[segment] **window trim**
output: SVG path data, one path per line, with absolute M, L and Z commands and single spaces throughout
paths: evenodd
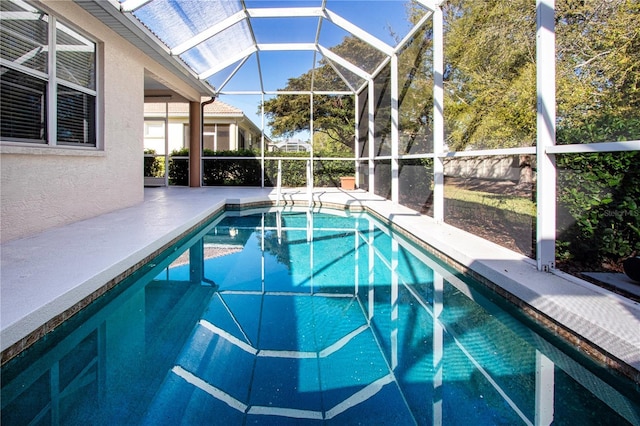
M 15 139 L 0 136 L 0 146 L 5 147 L 0 152 L 5 153 L 26 153 L 32 149 L 39 154 L 48 149 L 77 150 L 86 154 L 90 151 L 104 151 L 102 132 L 102 75 L 100 71 L 102 67 L 102 45 L 96 39 L 74 25 L 56 16 L 49 11 L 38 7 L 38 11 L 46 15 L 48 40 L 48 55 L 47 62 L 48 72 L 44 73 L 2 58 L 0 58 L 0 65 L 35 78 L 42 80 L 46 83 L 46 89 L 47 103 L 46 107 L 47 121 L 47 137 L 44 143 L 36 143 Z M 94 68 L 95 90 L 64 80 L 57 79 L 57 38 L 58 22 L 94 45 Z M 59 86 L 80 92 L 93 97 L 94 103 L 95 116 L 92 124 L 95 137 L 95 143 L 80 143 L 58 142 L 58 92 Z M 12 149 L 8 147 L 15 147 L 18 149 Z

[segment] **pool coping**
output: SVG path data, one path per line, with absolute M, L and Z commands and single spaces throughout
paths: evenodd
M 145 201 L 139 205 L 43 232 L 33 236 L 1 244 L 0 295 L 0 348 L 4 364 L 97 298 L 182 236 L 226 208 L 247 208 L 273 205 L 276 201 L 276 190 L 269 188 L 152 188 L 145 190 Z M 469 274 L 517 305 L 521 310 L 597 360 L 620 372 L 640 385 L 640 304 L 610 291 L 558 271 L 551 273 L 538 271 L 533 260 L 468 233 L 367 192 L 317 188 L 313 192 L 313 207 L 369 212 L 391 224 L 393 229 L 433 252 L 455 269 Z M 283 190 L 281 205 L 309 206 L 306 189 Z M 463 250 L 452 242 L 464 242 Z M 78 263 L 81 271 L 73 271 Z M 33 265 L 33 259 L 41 260 Z

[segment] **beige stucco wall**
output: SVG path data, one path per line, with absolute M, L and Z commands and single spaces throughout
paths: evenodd
M 101 129 L 98 133 L 98 142 L 102 149 L 88 151 L 79 149 L 38 147 L 28 145 L 2 144 L 0 148 L 0 241 L 7 241 L 132 205 L 143 201 L 143 131 L 144 77 L 145 69 L 160 77 L 175 90 L 192 100 L 199 100 L 201 95 L 175 77 L 71 1 L 45 2 L 42 8 L 58 16 L 62 21 L 75 27 L 99 43 L 99 102 L 98 119 Z
M 468 178 L 507 180 L 517 181 L 520 176 L 520 168 L 517 156 L 508 156 L 478 157 L 463 157 L 452 159 L 445 159 L 444 164 L 444 176 Z

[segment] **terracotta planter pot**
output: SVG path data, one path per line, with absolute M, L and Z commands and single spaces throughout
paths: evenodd
M 341 189 L 348 190 L 354 190 L 355 188 L 355 177 L 341 177 L 340 179 L 341 185 Z

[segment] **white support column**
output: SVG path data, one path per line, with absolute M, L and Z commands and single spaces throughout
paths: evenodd
M 434 199 L 433 211 L 434 219 L 440 222 L 444 221 L 444 167 L 443 158 L 437 155 L 444 153 L 444 93 L 443 86 L 444 56 L 443 15 L 441 7 L 437 5 L 433 14 L 433 76 L 434 80 L 433 95 L 434 110 L 433 129 L 433 148 L 436 155 L 434 159 L 434 186 L 433 201 Z
M 375 184 L 374 171 L 375 167 L 373 158 L 375 154 L 375 103 L 375 89 L 374 80 L 370 78 L 368 85 L 368 137 L 369 145 L 368 153 L 369 159 L 368 163 L 369 173 L 369 187 L 368 191 L 371 193 L 375 193 Z
M 398 57 L 396 53 L 391 56 L 391 83 L 391 158 L 391 201 L 397 204 L 399 201 L 399 163 L 398 159 L 399 149 L 399 99 L 398 76 Z
M 165 170 L 164 177 L 164 186 L 169 187 L 169 135 L 169 111 L 168 102 L 165 102 L 164 123 L 164 163 L 165 161 L 164 170 Z
M 355 93 L 354 98 L 354 120 L 355 124 L 354 141 L 354 147 L 355 169 L 355 174 L 354 172 L 356 188 L 358 188 L 360 180 L 359 164 L 360 152 L 360 133 L 359 129 L 360 123 L 360 115 L 359 113 L 361 105 L 360 105 L 358 93 Z
M 536 231 L 537 249 L 537 264 L 538 270 L 545 271 L 555 268 L 556 212 L 556 172 L 555 155 L 546 153 L 546 148 L 555 145 L 556 134 L 555 73 L 555 0 L 536 0 L 537 18 L 537 51 L 536 58 L 537 68 L 537 143 L 536 147 L 537 167 L 537 227 Z
M 264 188 L 265 186 L 265 126 L 265 113 L 264 108 L 265 98 L 264 91 L 261 95 L 261 132 L 260 151 L 261 173 L 261 187 Z
M 216 153 L 218 150 L 218 128 L 218 123 L 215 123 L 214 126 L 214 134 L 213 149 Z
M 276 194 L 277 198 L 276 203 L 276 207 L 278 207 L 280 202 L 281 197 L 282 177 L 282 160 L 278 159 L 277 179 L 276 190 Z
M 310 130 L 309 128 L 310 134 L 310 154 L 309 152 L 310 158 L 310 164 L 311 182 L 310 187 L 313 188 L 314 184 L 313 185 L 314 179 L 314 164 L 313 160 L 314 154 L 314 149 L 313 145 L 314 139 L 314 97 L 313 92 L 310 95 L 310 124 L 309 122 Z
M 555 375 L 554 374 L 554 363 L 542 353 L 536 350 L 536 373 L 535 396 L 535 426 L 547 426 L 552 424 L 554 417 Z
M 313 208 L 313 181 L 312 160 L 308 159 L 306 163 L 306 169 L 307 187 L 307 191 L 308 205 L 309 209 Z
M 238 122 L 238 120 L 235 120 L 234 124 L 235 128 L 235 130 L 233 133 L 235 140 L 233 143 L 234 148 L 235 150 L 239 150 L 240 148 L 239 141 L 240 143 L 240 128 Z

